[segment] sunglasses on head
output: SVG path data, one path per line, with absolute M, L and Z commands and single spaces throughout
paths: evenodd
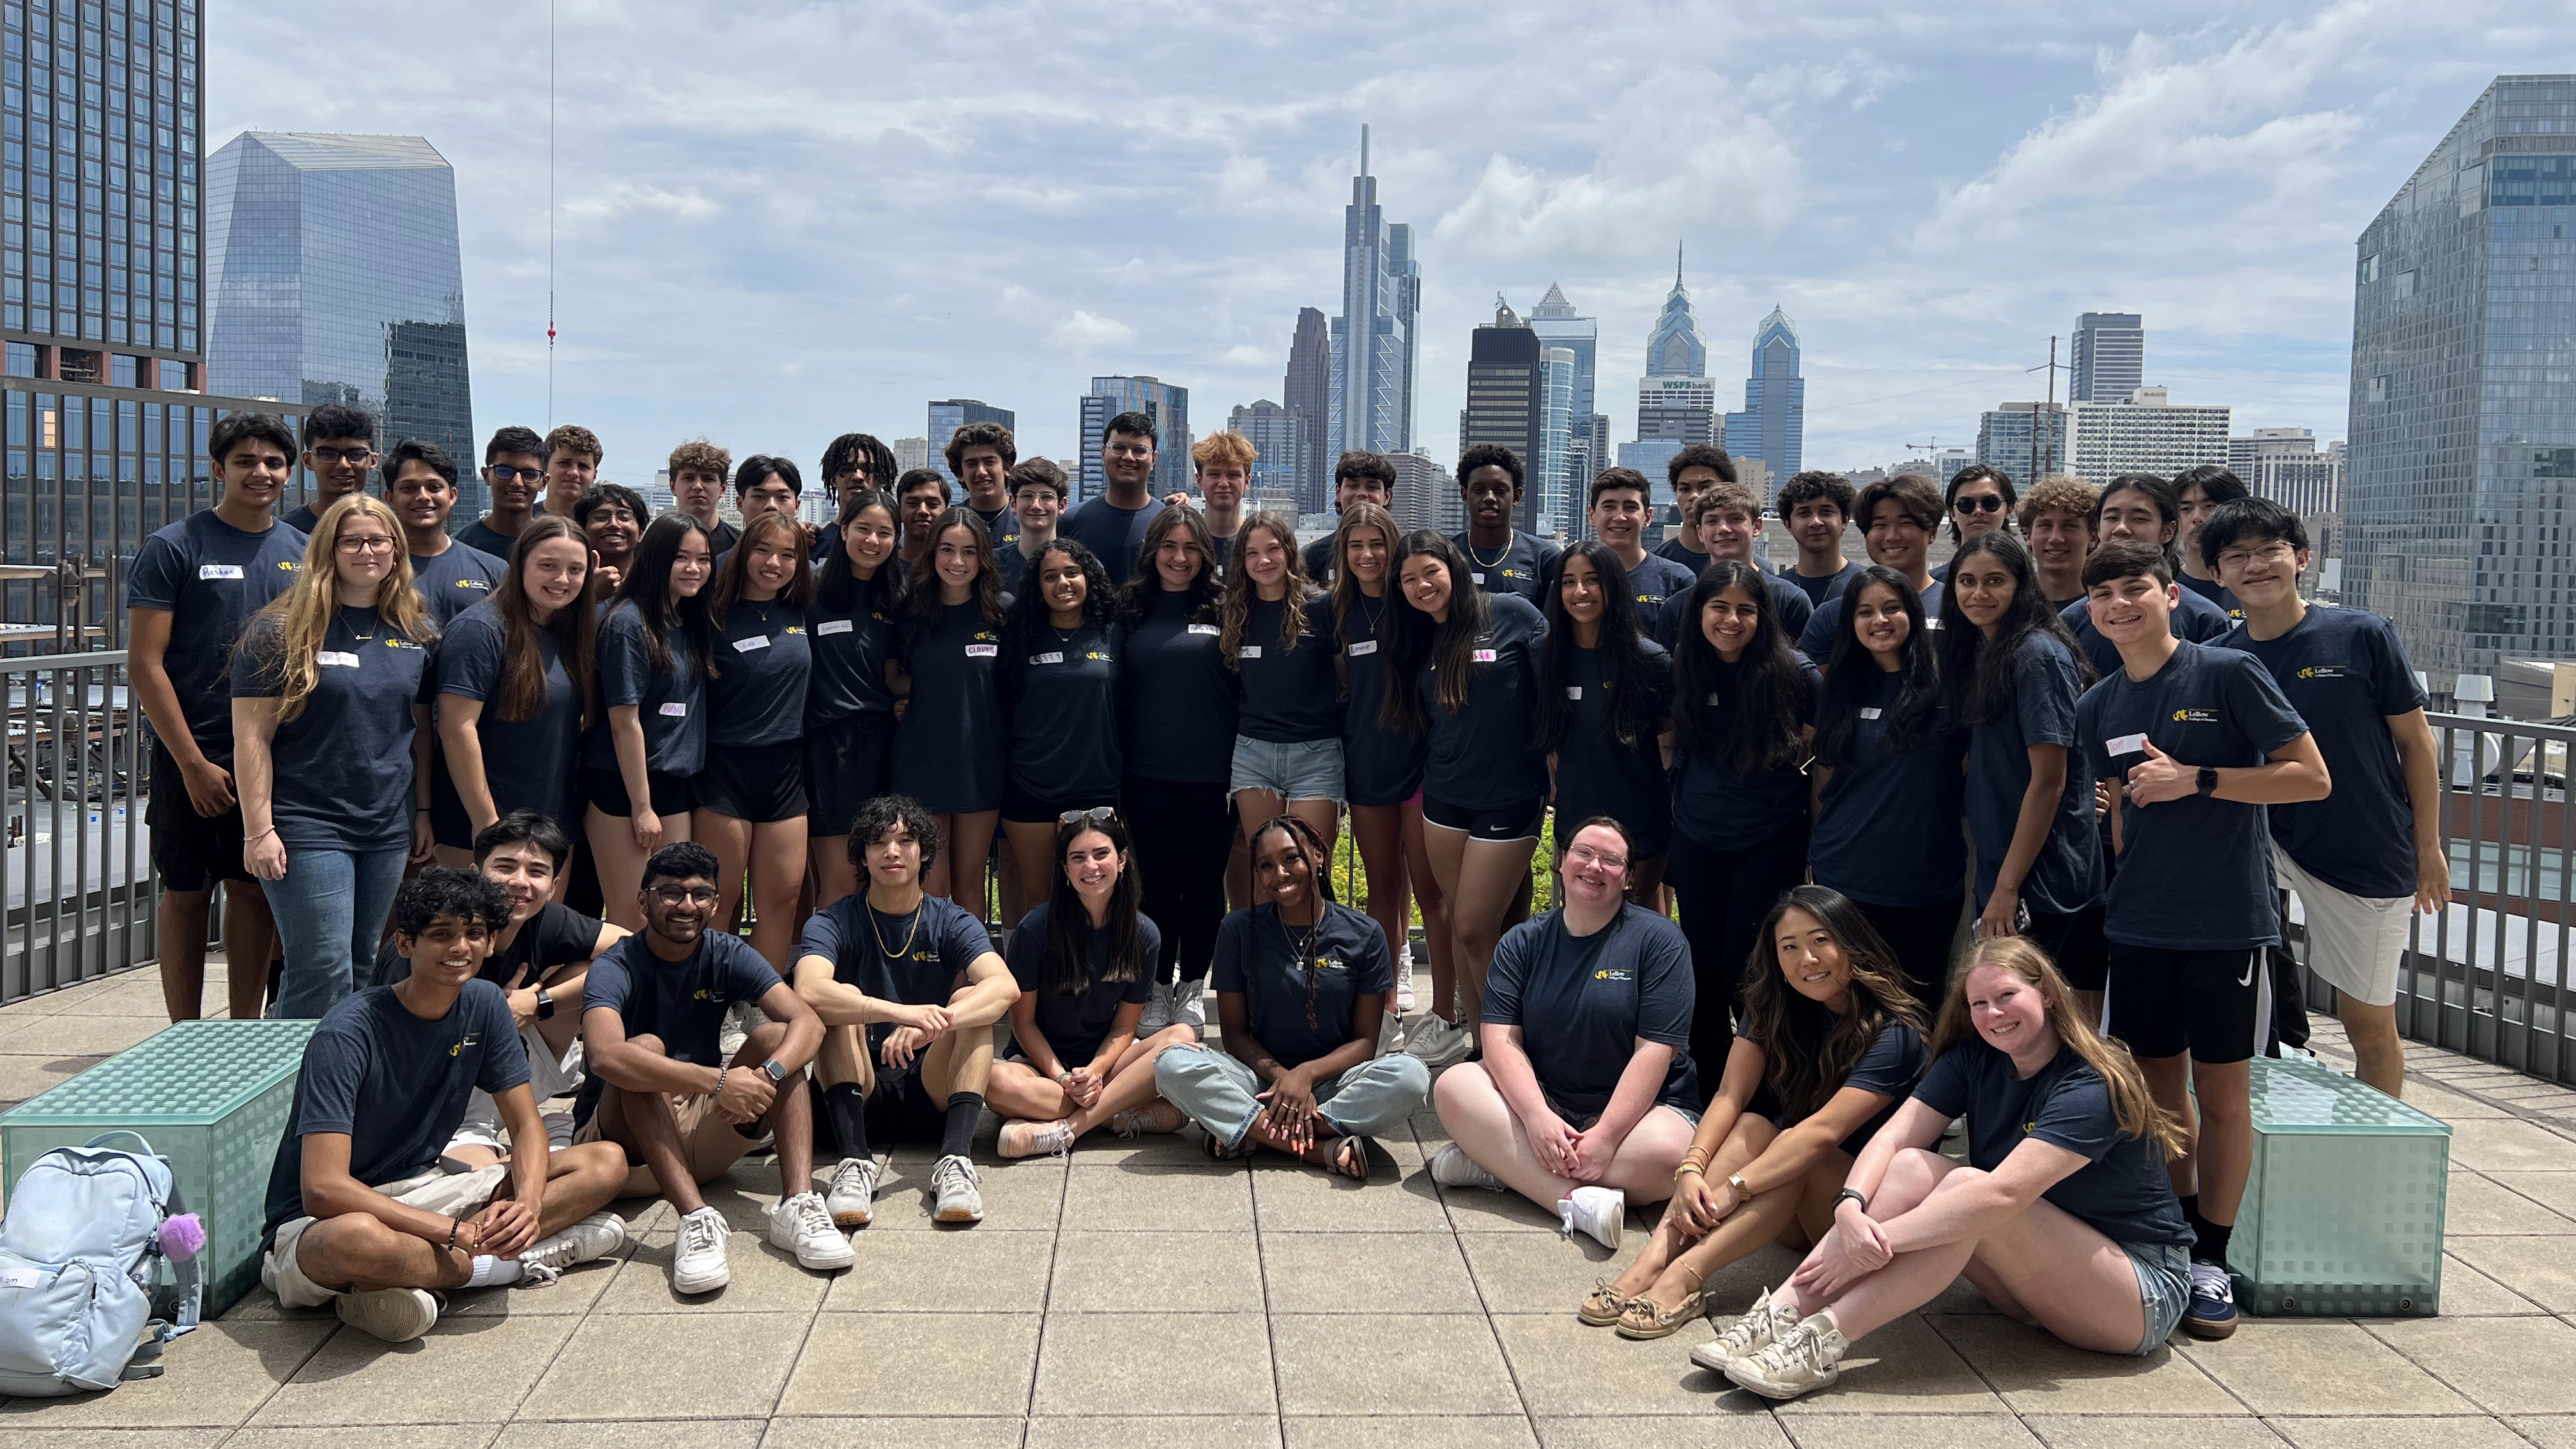
M 1062 812 L 1058 818 L 1061 825 L 1090 824 L 1105 824 L 1116 820 L 1116 813 L 1113 807 L 1093 807 Z

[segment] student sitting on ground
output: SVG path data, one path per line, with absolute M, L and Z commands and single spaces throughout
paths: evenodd
M 742 937 L 715 928 L 718 861 L 702 843 L 678 842 L 658 849 L 644 866 L 640 896 L 646 930 L 623 940 L 592 964 L 583 996 L 583 1042 L 591 1080 L 580 1101 L 581 1139 L 616 1142 L 635 1166 L 624 1189 L 630 1196 L 658 1191 L 681 1213 L 671 1269 L 672 1290 L 683 1295 L 712 1292 L 729 1282 L 727 1221 L 698 1191 L 774 1133 L 782 1200 L 769 1213 L 769 1240 L 812 1270 L 847 1267 L 855 1255 L 833 1226 L 812 1183 L 812 1122 L 803 1073 L 823 1035 L 821 1022 Z M 756 1005 L 764 1016 L 728 1061 L 718 1038 L 728 1010 L 736 1001 Z
M 412 967 L 406 980 L 350 995 L 324 1015 L 307 1044 L 287 1132 L 279 1145 L 268 1189 L 263 1281 L 287 1307 L 333 1306 L 341 1320 L 390 1343 L 418 1339 L 438 1320 L 440 1290 L 549 1281 L 565 1267 L 597 1258 L 628 1241 L 625 1223 L 602 1209 L 624 1181 L 616 1152 L 596 1145 L 550 1150 L 528 1081 L 527 1062 L 502 992 L 477 976 L 508 911 L 500 886 L 467 872 L 432 867 L 400 888 L 393 907 L 396 942 Z M 438 1160 L 476 1089 L 494 1094 L 513 1143 L 524 1145 L 508 1165 L 455 1176 L 442 1173 Z
M 1150 996 L 1161 935 L 1155 922 L 1139 914 L 1139 882 L 1130 867 L 1130 838 L 1124 823 L 1105 807 L 1074 814 L 1058 827 L 1053 890 L 1049 901 L 1031 907 L 1012 935 L 1007 959 L 1020 993 L 1010 1015 L 1014 1039 L 1009 1059 L 995 1063 L 988 1090 L 993 1107 L 1006 1119 L 998 1145 L 1006 1158 L 1063 1152 L 1092 1128 L 1109 1124 L 1120 1136 L 1178 1131 L 1187 1119 L 1155 1094 L 1153 1063 L 1166 1047 L 1197 1042 L 1197 1029 L 1183 1022 L 1139 1040 L 1139 1021 Z
M 2135 1062 L 2076 1012 L 2064 978 L 2027 937 L 1987 939 L 1972 949 L 1943 1006 L 1932 1046 L 1936 1060 L 1913 1095 L 1863 1149 L 1836 1203 L 1833 1228 L 1792 1275 L 1691 1358 L 1766 1397 L 1785 1400 L 1835 1383 L 1851 1343 L 1931 1301 L 1963 1273 L 2000 1311 L 2088 1351 L 2144 1356 L 2159 1347 L 2182 1317 L 2190 1288 L 2186 1261 L 2191 1238 L 2164 1167 L 2184 1150 L 2185 1132 L 2153 1099 Z M 1967 1165 L 1937 1151 L 1946 1124 L 1964 1117 Z
M 1323 898 L 1328 868 L 1320 836 L 1303 819 L 1283 813 L 1258 828 L 1251 840 L 1259 905 L 1229 914 L 1218 933 L 1213 974 L 1222 1033 L 1222 1050 L 1197 1045 L 1167 1050 L 1155 1062 L 1158 1091 L 1205 1130 L 1207 1154 L 1222 1161 L 1242 1157 L 1261 1147 L 1282 1151 L 1339 1176 L 1365 1180 L 1370 1170 L 1368 1137 L 1398 1126 L 1426 1103 L 1429 1069 L 1411 1054 L 1374 1055 L 1394 978 L 1385 935 L 1367 915 Z
M 1666 917 L 1625 899 L 1633 845 L 1617 822 L 1596 815 L 1571 831 L 1562 865 L 1566 904 L 1506 933 L 1488 973 L 1480 1035 L 1483 1059 L 1454 1066 L 1437 1083 L 1436 1110 L 1453 1139 L 1430 1161 L 1431 1174 L 1441 1185 L 1513 1190 L 1560 1215 L 1566 1234 L 1582 1231 L 1615 1251 L 1620 1244 L 1627 1201 L 1657 1202 L 1671 1193 L 1697 1116 L 1697 1080 L 1687 1048 L 1695 988 L 1686 938 Z
M 867 801 L 849 828 L 848 842 L 865 887 L 812 915 L 805 927 L 795 969 L 796 989 L 827 1028 L 817 1061 L 826 1110 L 841 1151 L 825 1200 L 836 1226 L 864 1227 L 871 1221 L 878 1168 L 872 1153 L 876 1144 L 939 1142 L 942 1152 L 931 1173 L 935 1221 L 967 1225 L 981 1221 L 980 1179 L 970 1155 L 994 1062 L 992 1025 L 1009 1012 L 1020 993 L 981 920 L 953 900 L 924 893 L 922 878 L 938 861 L 942 843 L 934 816 L 910 795 L 886 794 Z
M 1635 1263 L 1585 1301 L 1578 1315 L 1588 1324 L 1616 1323 L 1621 1336 L 1643 1340 L 1666 1336 L 1708 1311 L 1703 1286 L 1716 1271 L 1775 1241 L 1806 1249 L 1830 1228 L 1836 1199 L 1855 1158 L 1910 1094 L 1926 1063 L 1923 1010 L 1908 993 L 1901 963 L 1858 905 L 1828 888 L 1806 884 L 1789 890 L 1771 912 L 1756 949 L 1771 959 L 1747 963 L 1744 1023 L 1653 1238 Z

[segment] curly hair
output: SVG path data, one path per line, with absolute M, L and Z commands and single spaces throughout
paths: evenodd
M 1061 555 L 1078 567 L 1085 584 L 1079 628 L 1105 632 L 1112 622 L 1116 602 L 1103 565 L 1088 547 L 1078 540 L 1060 537 L 1049 540 L 1028 563 L 1026 584 L 1015 596 L 1004 617 L 996 677 L 998 691 L 1007 711 L 1016 705 L 1030 659 L 1043 639 L 1052 634 L 1051 609 L 1040 582 L 1050 556 Z
M 559 451 L 586 457 L 595 465 L 604 460 L 604 450 L 596 434 L 584 426 L 565 424 L 555 428 L 546 435 L 543 441 L 543 456 L 550 461 L 553 455 Z
M 919 867 L 925 871 L 937 861 L 941 843 L 937 820 L 920 801 L 908 794 L 890 792 L 876 795 L 863 802 L 849 826 L 846 843 L 850 862 L 866 875 L 865 851 L 900 825 L 920 847 Z
M 2089 532 L 2098 529 L 2097 517 L 2101 496 L 2100 490 L 2082 480 L 2066 474 L 2051 474 L 2045 476 L 2021 496 L 2015 510 L 2016 521 L 2023 535 L 2029 534 L 2035 517 L 2044 512 L 2059 511 L 2084 521 Z
M 956 429 L 944 447 L 942 455 L 951 473 L 963 473 L 963 455 L 969 448 L 990 447 L 999 454 L 1006 470 L 1017 463 L 1016 443 L 1012 430 L 996 422 L 980 421 L 962 425 Z
M 1235 565 L 1227 570 L 1222 593 L 1220 651 L 1228 667 L 1240 671 L 1240 651 L 1246 642 L 1245 631 L 1258 592 L 1248 569 L 1241 564 L 1255 529 L 1269 533 L 1285 554 L 1284 594 L 1279 644 L 1283 653 L 1294 651 L 1307 633 L 1306 603 L 1319 592 L 1306 575 L 1294 530 L 1281 515 L 1266 510 L 1253 512 L 1240 526 L 1234 555 Z
M 667 470 L 671 479 L 676 480 L 684 470 L 716 478 L 720 483 L 729 478 L 733 469 L 730 452 L 702 437 L 681 443 L 669 455 Z
M 507 897 L 501 885 L 478 871 L 432 865 L 400 886 L 391 912 L 396 933 L 416 942 L 443 916 L 469 926 L 480 924 L 489 936 L 506 928 L 510 913 Z

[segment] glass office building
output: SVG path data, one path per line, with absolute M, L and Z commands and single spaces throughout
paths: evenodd
M 2498 76 L 2358 238 L 2346 480 L 2343 602 L 2389 616 L 2436 693 L 2449 693 L 2458 674 L 2493 675 L 2500 657 L 2576 657 L 2576 396 L 2576 75 Z
M 1800 341 L 1793 321 L 1777 306 L 1759 325 L 1752 349 L 1752 366 L 1745 388 L 1745 410 L 1725 415 L 1723 445 L 1732 456 L 1765 461 L 1771 477 L 1783 482 L 1802 468 L 1804 380 L 1800 375 Z
M 0 301 L 0 411 L 6 415 L 5 484 L 0 484 L 0 559 L 11 565 L 79 565 L 75 594 L 92 643 L 121 643 L 123 615 L 115 574 L 151 530 L 214 500 L 203 448 L 215 420 L 242 403 L 202 394 L 199 192 L 202 26 L 197 0 L 0 0 Z M 58 599 L 49 583 L 16 578 L 0 585 L 0 604 L 8 621 L 53 623 Z M 291 418 L 303 407 L 260 404 Z

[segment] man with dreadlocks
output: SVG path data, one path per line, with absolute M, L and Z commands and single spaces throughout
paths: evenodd
M 1249 842 L 1261 904 L 1229 914 L 1219 930 L 1212 967 L 1224 1047 L 1176 1046 L 1156 1059 L 1158 1093 L 1203 1127 L 1209 1156 L 1228 1161 L 1268 1146 L 1348 1178 L 1365 1180 L 1370 1172 L 1369 1137 L 1402 1123 L 1427 1104 L 1430 1072 L 1418 1056 L 1374 1054 L 1393 976 L 1385 935 L 1366 914 L 1326 899 L 1328 856 L 1313 826 L 1283 813 L 1261 826 Z

